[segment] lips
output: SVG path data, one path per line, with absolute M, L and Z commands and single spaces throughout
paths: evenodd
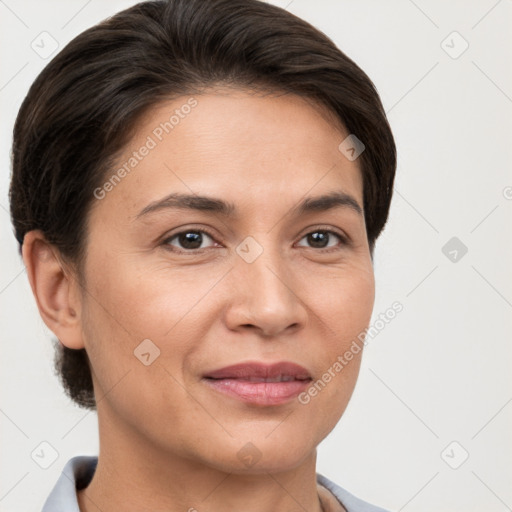
M 248 404 L 262 406 L 280 405 L 290 401 L 307 388 L 312 379 L 308 371 L 302 366 L 289 362 L 281 362 L 269 365 L 256 362 L 252 363 L 244 363 L 230 366 L 213 371 L 205 375 L 203 381 L 213 390 L 229 397 L 234 398 Z
M 269 365 L 262 363 L 244 363 L 230 366 L 213 371 L 204 376 L 213 379 L 237 379 L 246 380 L 252 382 L 284 382 L 294 380 L 307 380 L 311 379 L 309 372 L 303 367 L 297 364 L 290 362 L 280 362 Z

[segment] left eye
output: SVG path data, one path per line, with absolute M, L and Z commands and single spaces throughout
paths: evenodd
M 307 239 L 308 242 L 313 244 L 313 248 L 322 249 L 329 247 L 335 247 L 336 243 L 329 245 L 328 244 L 332 238 L 333 234 L 341 243 L 343 246 L 346 242 L 345 238 L 341 235 L 333 231 L 327 230 L 317 230 L 311 232 L 304 236 L 301 240 Z

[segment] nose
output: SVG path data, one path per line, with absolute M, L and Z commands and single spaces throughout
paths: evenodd
M 306 325 L 307 311 L 300 290 L 300 283 L 293 274 L 289 264 L 279 251 L 266 248 L 255 261 L 249 263 L 242 258 L 237 256 L 234 270 L 230 273 L 232 282 L 230 297 L 230 305 L 227 312 L 226 319 L 229 328 L 233 330 L 248 329 L 257 330 L 263 337 L 275 337 L 288 331 L 297 330 Z

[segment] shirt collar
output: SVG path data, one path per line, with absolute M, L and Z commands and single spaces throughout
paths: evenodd
M 85 487 L 89 484 L 94 474 L 98 460 L 98 456 L 75 456 L 67 462 L 58 480 L 47 499 L 43 507 L 42 512 L 80 512 L 76 491 Z
M 82 455 L 73 457 L 66 463 L 60 476 L 45 503 L 41 512 L 80 512 L 76 491 L 87 487 L 91 480 L 95 472 L 98 460 L 98 456 L 86 456 Z M 317 483 L 329 490 L 332 495 L 339 503 L 343 505 L 348 512 L 386 512 L 385 510 L 374 506 L 358 498 L 325 477 L 317 473 Z M 334 510 L 337 508 L 332 500 L 329 501 Z

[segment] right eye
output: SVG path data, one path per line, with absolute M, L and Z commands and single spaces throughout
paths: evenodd
M 180 232 L 176 233 L 162 241 L 162 245 L 166 246 L 166 248 L 170 248 L 171 251 L 180 252 L 189 252 L 200 251 L 205 248 L 210 248 L 208 247 L 200 247 L 205 240 L 205 236 L 209 239 L 213 240 L 213 235 L 209 234 L 206 230 L 200 229 L 188 229 Z M 175 240 L 179 245 L 177 250 L 171 247 L 176 247 L 176 243 L 171 243 Z

